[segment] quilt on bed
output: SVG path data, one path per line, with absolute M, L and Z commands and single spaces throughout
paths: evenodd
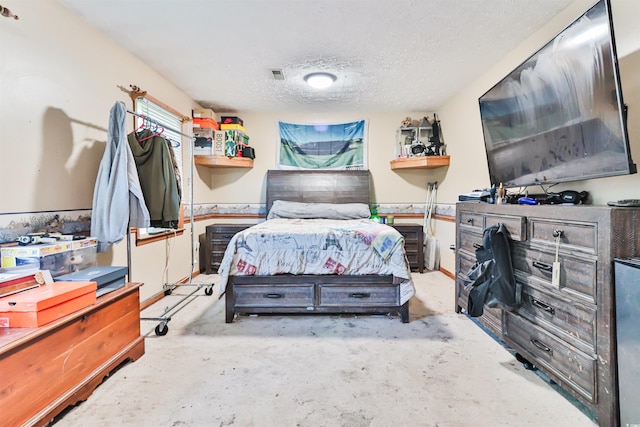
M 401 303 L 403 304 L 416 293 L 411 278 L 410 268 L 406 258 L 402 235 L 392 227 L 379 224 L 369 219 L 339 220 L 317 219 L 271 219 L 239 232 L 232 238 L 226 250 L 218 272 L 221 277 L 221 294 L 225 291 L 229 276 L 248 275 L 302 274 L 319 275 L 335 274 L 342 275 L 393 275 L 395 282 L 400 284 Z

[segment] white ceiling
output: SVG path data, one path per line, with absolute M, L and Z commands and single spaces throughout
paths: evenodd
M 568 5 L 572 0 L 157 0 L 60 0 L 67 6 L 150 66 L 198 102 L 217 111 L 281 112 L 286 111 L 358 111 L 379 112 L 434 111 L 459 90 L 487 70 L 498 60 Z M 324 91 L 313 90 L 304 84 L 303 77 L 313 71 L 328 71 L 338 76 L 335 85 Z M 282 69 L 285 81 L 275 81 L 271 74 L 271 69 Z

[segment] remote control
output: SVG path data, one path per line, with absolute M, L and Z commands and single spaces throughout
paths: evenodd
M 640 199 L 620 199 L 622 200 L 615 201 L 611 201 L 607 203 L 609 206 L 624 207 L 640 207 Z

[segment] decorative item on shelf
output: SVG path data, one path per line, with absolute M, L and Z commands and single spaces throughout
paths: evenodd
M 401 158 L 416 157 L 428 155 L 428 144 L 432 135 L 432 125 L 425 117 L 420 124 L 416 125 L 410 117 L 406 117 L 401 123 L 401 127 L 397 131 L 397 136 L 396 157 Z
M 444 144 L 441 140 L 441 132 L 440 123 L 435 113 L 433 123 L 430 124 L 432 131 L 432 136 L 428 140 L 430 144 L 426 147 L 427 149 L 426 155 L 433 155 L 437 156 L 444 155 L 444 149 L 443 151 Z M 427 117 L 423 117 L 423 123 L 425 122 L 430 123 Z

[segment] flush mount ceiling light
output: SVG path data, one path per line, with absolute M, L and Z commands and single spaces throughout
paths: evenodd
M 323 89 L 327 88 L 333 84 L 336 80 L 336 76 L 332 74 L 324 72 L 315 72 L 317 73 L 312 73 L 305 76 L 304 79 L 310 86 L 319 89 Z

